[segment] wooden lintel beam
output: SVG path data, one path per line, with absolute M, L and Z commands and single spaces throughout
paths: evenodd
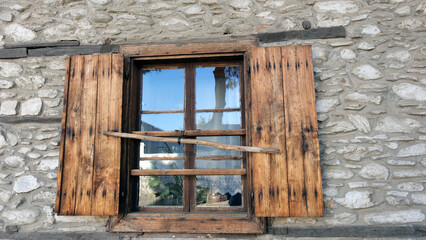
M 280 42 L 295 39 L 305 40 L 310 39 L 321 39 L 338 38 L 342 38 L 346 37 L 346 32 L 344 26 L 337 26 L 339 27 L 320 28 L 314 29 L 300 30 L 288 31 L 284 32 L 266 33 L 262 33 L 256 35 L 260 42 L 263 43 Z

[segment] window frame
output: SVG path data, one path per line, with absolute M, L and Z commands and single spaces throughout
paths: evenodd
M 251 171 L 247 171 L 247 187 L 245 196 L 247 200 L 247 213 L 242 214 L 233 212 L 226 213 L 222 212 L 205 214 L 206 213 L 147 213 L 135 212 L 128 207 L 135 206 L 131 197 L 137 190 L 137 184 L 130 184 L 137 181 L 130 181 L 130 169 L 134 168 L 128 160 L 132 152 L 139 154 L 137 145 L 140 141 L 129 139 L 122 139 L 122 150 L 120 190 L 119 215 L 110 217 L 109 226 L 109 231 L 114 232 L 163 232 L 186 233 L 245 233 L 260 234 L 266 231 L 266 218 L 254 217 Z M 123 132 L 129 132 L 135 128 L 139 122 L 137 111 L 138 103 L 133 99 L 140 99 L 140 91 L 137 62 L 141 60 L 181 59 L 190 58 L 239 56 L 243 58 L 241 82 L 243 86 L 245 99 L 241 99 L 241 110 L 245 115 L 244 119 L 249 119 L 248 103 L 247 99 L 250 94 L 248 68 L 247 52 L 258 45 L 256 40 L 246 40 L 223 42 L 171 44 L 163 44 L 121 45 L 118 52 L 124 54 L 125 60 L 123 108 Z M 250 154 L 243 153 L 247 166 L 250 162 Z M 246 139 L 251 138 L 246 124 Z

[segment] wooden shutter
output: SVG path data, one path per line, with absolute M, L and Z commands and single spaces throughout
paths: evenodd
M 311 46 L 288 46 L 284 47 L 260 47 L 252 49 L 245 57 L 248 64 L 249 99 L 248 116 L 248 138 L 252 146 L 278 148 L 283 152 L 279 154 L 270 154 L 254 153 L 250 155 L 249 169 L 252 181 L 254 210 L 255 216 L 262 217 L 287 216 L 323 216 L 323 203 L 319 151 L 318 132 Z
M 121 138 L 104 136 L 103 131 L 121 131 L 123 74 L 123 56 L 119 54 L 104 54 L 100 55 L 80 55 L 67 58 L 67 67 L 65 80 L 64 101 L 62 120 L 59 167 L 58 168 L 58 180 L 55 210 L 59 215 L 118 215 L 118 210 L 120 167 Z

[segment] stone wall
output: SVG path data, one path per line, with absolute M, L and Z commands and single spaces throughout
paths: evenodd
M 312 22 L 312 27 L 346 26 L 347 38 L 280 42 L 267 45 L 312 44 L 313 48 L 324 189 L 325 213 L 324 218 L 274 218 L 270 226 L 278 229 L 284 227 L 377 226 L 407 225 L 414 224 L 425 226 L 426 202 L 426 95 L 426 3 L 421 0 L 343 0 L 339 1 L 261 0 L 182 0 L 178 1 L 122 0 L 38 0 L 34 1 L 4 0 L 0 2 L 0 47 L 6 43 L 66 40 L 78 40 L 83 44 L 95 44 L 133 42 L 156 42 L 198 38 L 216 38 L 224 35 L 241 36 L 265 32 L 302 30 L 302 22 L 306 20 Z M 55 197 L 65 63 L 65 56 L 0 60 L 0 231 L 41 232 L 97 232 L 106 232 L 107 217 L 58 217 L 52 211 Z

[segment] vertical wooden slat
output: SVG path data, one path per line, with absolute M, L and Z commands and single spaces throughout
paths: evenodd
M 81 151 L 77 172 L 76 198 L 75 215 L 89 215 L 91 211 L 92 180 L 93 176 L 93 164 L 95 137 L 96 111 L 97 101 L 97 71 L 98 55 L 90 55 L 84 57 L 84 64 L 82 84 L 80 104 L 81 113 L 80 120 L 81 137 L 79 142 Z
M 57 187 L 57 191 L 55 203 L 55 212 L 58 213 L 60 212 L 61 199 L 62 189 L 62 183 L 63 169 L 65 149 L 66 127 L 68 95 L 69 83 L 71 66 L 70 65 L 71 61 L 70 57 L 66 57 L 66 70 L 64 86 L 64 91 L 63 108 L 61 122 L 61 130 L 60 147 L 60 151 L 58 168 Z
M 281 50 L 278 46 L 270 48 L 257 48 L 252 50 L 250 59 L 251 101 L 251 120 L 250 129 L 253 146 L 278 148 L 283 152 L 280 154 L 264 154 L 260 153 L 252 154 L 251 160 L 251 164 L 253 183 L 254 205 L 255 216 L 289 216 L 287 188 L 287 167 L 285 141 L 284 126 L 285 122 L 284 115 L 282 70 L 281 69 Z
M 290 216 L 323 216 L 322 189 L 320 171 L 318 134 L 318 130 L 316 118 L 315 95 L 313 72 L 313 66 L 310 46 L 290 46 L 286 47 L 282 47 L 284 68 L 283 68 L 285 105 L 288 170 L 290 202 Z
M 58 194 L 55 209 L 58 214 L 65 215 L 118 215 L 118 203 L 120 172 L 121 140 L 113 137 L 108 137 L 102 134 L 103 131 L 121 131 L 123 74 L 123 55 L 118 55 L 105 54 L 103 55 L 73 56 L 67 62 L 67 70 L 64 95 L 64 109 L 62 121 L 62 128 L 60 158 L 60 162 L 58 170 Z
M 91 215 L 115 215 L 118 211 L 118 202 L 119 186 L 118 184 L 120 176 L 119 167 L 120 169 L 120 156 L 121 140 L 116 138 L 103 135 L 103 131 L 121 131 L 121 118 L 122 98 L 123 76 L 123 59 L 119 54 L 117 57 L 107 54 L 99 55 L 98 70 L 98 98 L 96 122 L 96 136 L 94 166 L 92 204 Z
M 80 103 L 82 92 L 82 76 L 84 71 L 83 67 L 84 63 L 84 56 L 76 56 L 71 58 L 71 68 L 70 73 L 68 101 L 66 129 L 64 165 L 63 169 L 64 173 L 62 179 L 62 194 L 60 208 L 60 213 L 67 215 L 74 215 L 75 211 L 77 176 L 77 170 L 81 152 L 79 143 L 81 134 L 80 124 L 81 110 L 81 103 Z
M 313 71 L 312 52 L 311 46 L 298 46 L 298 61 L 300 65 L 299 71 L 301 72 L 299 81 L 301 82 L 300 95 L 305 97 L 302 106 L 303 121 L 302 124 L 302 148 L 304 164 L 305 182 L 308 216 L 324 216 L 323 206 L 322 183 L 321 177 L 319 147 L 318 133 L 317 118 L 315 100 L 315 92 Z

